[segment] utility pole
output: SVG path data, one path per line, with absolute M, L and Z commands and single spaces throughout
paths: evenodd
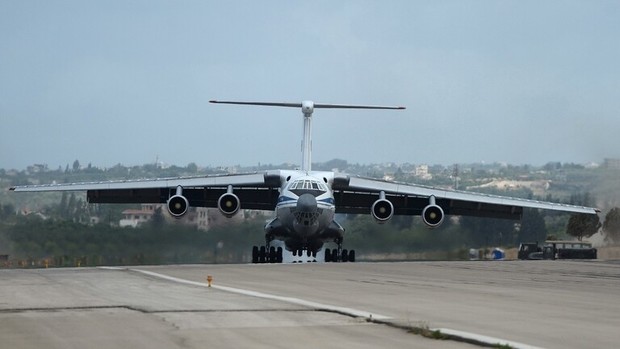
M 458 177 L 459 173 L 458 164 L 455 164 L 453 168 L 454 186 L 454 190 L 458 190 Z

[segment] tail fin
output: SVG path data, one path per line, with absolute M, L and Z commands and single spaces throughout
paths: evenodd
M 245 105 L 268 106 L 301 108 L 304 118 L 304 124 L 302 144 L 302 158 L 301 171 L 311 171 L 311 117 L 315 108 L 326 109 L 381 109 L 402 110 L 406 107 L 398 106 L 387 106 L 365 105 L 324 104 L 322 103 L 315 103 L 311 101 L 304 101 L 300 103 L 259 102 L 235 101 L 225 101 L 209 100 L 210 103 L 224 104 Z

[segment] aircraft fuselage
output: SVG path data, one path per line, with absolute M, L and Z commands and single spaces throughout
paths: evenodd
M 265 226 L 266 238 L 268 242 L 274 239 L 283 240 L 288 251 L 305 250 L 315 252 L 319 250 L 325 241 L 337 241 L 342 238 L 344 229 L 334 221 L 335 209 L 334 195 L 331 186 L 334 176 L 333 172 L 305 171 L 292 171 L 286 173 L 275 210 L 276 217 Z

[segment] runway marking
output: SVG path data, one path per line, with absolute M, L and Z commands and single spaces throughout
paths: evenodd
M 361 317 L 370 319 L 385 320 L 391 319 L 390 317 L 378 314 L 360 310 L 314 302 L 292 297 L 286 297 L 248 290 L 236 288 L 217 285 L 212 285 L 211 288 L 233 293 L 260 298 L 280 301 L 292 304 L 300 305 L 305 307 L 323 310 L 330 311 L 356 317 Z M 206 283 L 192 281 L 178 278 L 140 269 L 124 269 L 128 270 L 179 283 L 202 287 L 208 287 Z M 114 270 L 116 269 L 110 268 L 108 268 Z
M 391 317 L 350 308 L 337 306 L 314 302 L 292 297 L 285 297 L 254 291 L 236 288 L 217 285 L 212 285 L 211 288 L 217 289 L 223 291 L 260 298 L 280 301 L 325 311 L 329 311 L 355 317 L 359 317 L 366 318 L 371 321 L 376 320 L 376 323 L 388 325 L 395 325 L 390 322 Z M 431 331 L 438 331 L 443 334 L 450 336 L 454 340 L 466 342 L 474 344 L 481 344 L 495 346 L 501 346 L 506 345 L 511 348 L 530 349 L 543 349 L 543 348 L 504 339 L 468 332 L 444 328 L 427 328 Z M 145 270 L 117 267 L 100 267 L 101 269 L 114 270 L 128 270 L 163 279 L 179 283 L 208 288 L 208 284 L 174 277 Z M 415 326 L 410 327 L 415 329 Z
M 513 341 L 511 341 L 494 337 L 486 336 L 468 332 L 443 328 L 430 329 L 433 331 L 439 331 L 443 334 L 472 341 L 481 343 L 494 345 L 499 346 L 508 346 L 509 348 L 530 349 L 543 349 L 543 348 L 530 345 Z

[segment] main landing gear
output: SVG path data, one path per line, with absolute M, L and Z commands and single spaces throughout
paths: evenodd
M 325 249 L 325 262 L 355 262 L 355 250 L 348 250 L 342 248 L 342 240 L 340 239 L 334 241 L 338 244 L 338 248 L 332 249 Z
M 282 247 L 275 248 L 274 246 L 269 247 L 263 246 L 259 247 L 257 246 L 253 246 L 252 253 L 252 263 L 256 264 L 257 263 L 282 263 L 283 259 L 283 251 Z
M 252 251 L 252 264 L 278 263 L 283 263 L 283 255 L 285 252 L 283 247 L 277 247 L 271 246 L 272 239 L 268 237 L 265 246 L 253 246 Z M 355 262 L 356 258 L 355 250 L 342 249 L 342 239 L 338 239 L 334 241 L 337 245 L 337 248 L 331 249 L 324 247 L 324 262 L 328 263 L 333 262 Z M 287 263 L 291 262 L 294 263 L 321 262 L 321 259 L 317 260 L 317 254 L 320 250 L 314 250 L 305 248 L 291 250 L 292 258 L 287 254 Z
M 338 255 L 338 249 L 326 249 L 325 252 L 325 262 L 355 262 L 355 250 L 351 250 L 343 249 L 342 250 L 340 255 Z

